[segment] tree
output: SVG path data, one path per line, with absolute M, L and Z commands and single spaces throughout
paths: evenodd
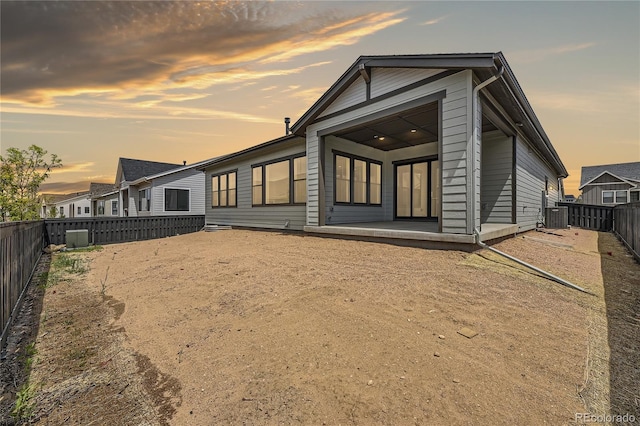
M 38 219 L 40 206 L 37 195 L 39 187 L 50 175 L 52 169 L 61 166 L 61 161 L 55 154 L 51 154 L 50 162 L 46 162 L 47 151 L 35 145 L 31 145 L 28 149 L 8 148 L 6 157 L 0 156 L 0 217 L 2 221 L 11 220 L 31 220 Z
M 56 218 L 58 215 L 58 210 L 56 206 L 54 204 L 50 209 L 48 213 L 48 217 L 51 218 Z

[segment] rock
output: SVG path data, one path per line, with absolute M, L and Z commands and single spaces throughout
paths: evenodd
M 434 357 L 440 357 L 440 356 L 439 352 L 434 352 Z
M 373 380 L 369 380 L 367 383 L 368 386 L 372 386 L 373 384 Z
M 460 380 L 455 378 L 453 380 L 454 383 L 460 383 Z
M 443 335 L 439 335 L 438 338 L 441 339 L 445 339 L 445 336 Z

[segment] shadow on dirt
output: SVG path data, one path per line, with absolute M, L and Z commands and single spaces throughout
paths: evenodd
M 640 381 L 640 266 L 629 254 L 624 246 L 616 238 L 612 233 L 600 232 L 598 238 L 598 248 L 601 259 L 601 268 L 603 277 L 608 328 L 608 342 L 610 350 L 610 415 L 634 415 L 636 419 L 640 418 L 640 396 L 638 385 Z

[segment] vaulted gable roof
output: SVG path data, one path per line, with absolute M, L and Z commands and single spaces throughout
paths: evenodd
M 623 163 L 589 166 L 583 166 L 581 170 L 581 178 L 579 190 L 605 174 L 607 174 L 623 182 L 634 184 L 634 185 L 640 183 L 640 162 L 631 162 L 629 163 Z
M 376 68 L 412 68 L 435 69 L 452 72 L 471 69 L 479 79 L 484 80 L 498 73 L 501 68 L 503 73 L 500 79 L 485 89 L 496 99 L 519 127 L 518 131 L 523 133 L 556 171 L 560 177 L 567 177 L 568 173 L 533 110 L 502 52 L 490 53 L 429 54 L 419 55 L 361 56 L 345 72 L 302 116 L 292 127 L 292 132 L 303 137 L 308 126 L 316 121 L 328 107 L 356 81 L 361 78 L 366 81 L 371 78 L 370 70 Z M 368 103 L 376 100 L 373 97 Z
M 171 170 L 183 166 L 182 164 L 165 163 L 125 158 L 120 158 L 119 161 L 116 184 L 117 184 L 121 181 L 125 181 L 129 182 L 134 181 L 145 176 L 150 176 Z

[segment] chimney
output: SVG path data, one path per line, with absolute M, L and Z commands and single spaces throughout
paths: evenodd
M 187 163 L 186 160 L 183 160 L 183 166 L 186 166 Z
M 285 127 L 285 135 L 289 135 L 290 133 L 290 129 L 289 127 L 290 123 L 290 119 L 289 117 L 285 117 L 284 119 Z

